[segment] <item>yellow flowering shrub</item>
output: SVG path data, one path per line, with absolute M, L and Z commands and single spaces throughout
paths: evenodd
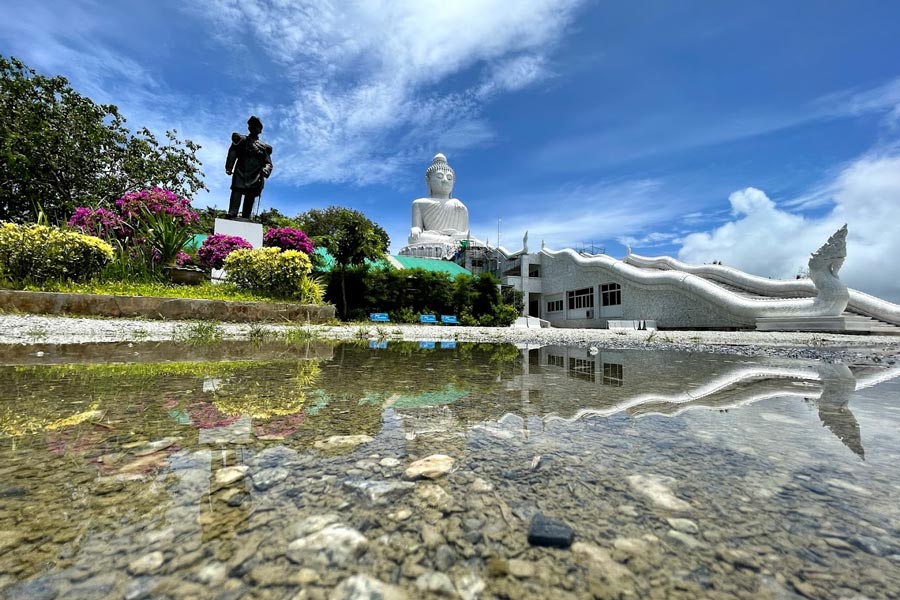
M 114 257 L 112 246 L 99 238 L 63 229 L 41 225 L 19 225 L 12 223 L 0 223 L 0 278 L 7 279 L 15 285 L 38 284 L 49 281 L 84 281 L 97 275 Z
M 294 250 L 282 250 L 276 247 L 264 247 L 253 249 L 241 249 L 233 251 L 225 257 L 224 268 L 227 273 L 227 279 L 241 289 L 275 298 L 294 300 L 307 303 L 322 303 L 322 288 L 317 282 L 308 278 L 313 266 L 305 253 Z

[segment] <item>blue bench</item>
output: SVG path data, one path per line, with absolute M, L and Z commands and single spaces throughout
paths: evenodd
M 432 314 L 421 314 L 420 317 L 420 323 L 425 324 L 437 324 L 437 319 L 436 315 Z
M 454 315 L 441 315 L 441 323 L 448 325 L 458 325 L 457 317 Z
M 388 313 L 370 313 L 370 321 L 375 322 L 390 322 Z
M 436 341 L 420 341 L 419 344 L 419 348 L 422 349 L 435 349 L 436 345 Z
M 440 348 L 443 349 L 454 349 L 458 346 L 457 345 L 455 341 L 442 341 L 440 344 Z

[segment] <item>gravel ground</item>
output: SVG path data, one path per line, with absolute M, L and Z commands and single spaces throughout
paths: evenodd
M 900 359 L 900 337 L 806 333 L 737 331 L 631 331 L 625 332 L 600 329 L 525 329 L 364 323 L 336 326 L 326 325 L 304 326 L 322 339 L 438 340 L 545 345 L 596 346 L 606 348 L 649 348 L 700 351 L 744 355 L 761 355 L 826 360 L 831 362 L 896 364 Z M 199 325 L 194 321 L 161 321 L 134 319 L 79 318 L 0 314 L 0 344 L 19 344 L 48 343 L 57 344 L 130 341 L 166 341 L 188 338 Z M 297 329 L 297 325 L 257 325 L 216 323 L 224 339 L 240 339 L 261 328 L 275 332 Z

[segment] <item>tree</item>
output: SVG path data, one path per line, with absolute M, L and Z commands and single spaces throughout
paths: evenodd
M 325 209 L 312 209 L 295 217 L 303 231 L 312 239 L 316 246 L 324 247 L 333 258 L 341 281 L 342 316 L 347 317 L 347 303 L 345 277 L 349 268 L 363 265 L 366 259 L 373 260 L 380 259 L 386 253 L 390 240 L 385 230 L 358 211 L 344 207 L 332 206 Z
M 62 222 L 80 205 L 98 206 L 109 203 L 129 191 L 158 186 L 188 197 L 200 189 L 205 189 L 196 153 L 200 147 L 190 140 L 179 141 L 174 131 L 166 131 L 167 143 L 161 144 L 147 128 L 141 128 L 133 135 L 125 125 L 125 119 L 113 104 L 100 105 L 75 91 L 64 77 L 40 75 L 17 59 L 0 56 L 0 220 L 26 221 L 35 219 L 40 207 L 52 222 Z

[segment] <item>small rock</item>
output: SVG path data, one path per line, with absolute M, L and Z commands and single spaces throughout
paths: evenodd
M 275 467 L 264 469 L 252 475 L 254 486 L 258 489 L 262 491 L 268 490 L 289 477 L 289 471 L 282 467 Z
M 646 555 L 649 549 L 649 545 L 647 541 L 637 538 L 616 538 L 613 542 L 613 547 L 618 550 L 632 557 L 640 557 Z
M 482 593 L 485 589 L 486 585 L 484 581 L 476 575 L 472 573 L 466 573 L 457 580 L 457 590 L 462 600 L 477 600 L 482 597 Z
M 854 550 L 854 546 L 838 538 L 827 537 L 823 539 L 830 547 L 841 550 L 852 551 Z
M 415 484 L 409 482 L 389 481 L 375 481 L 359 479 L 351 479 L 344 482 L 344 487 L 354 490 L 375 504 L 386 504 L 407 493 L 415 487 Z
M 444 573 L 431 571 L 423 574 L 418 577 L 416 581 L 416 587 L 422 591 L 435 593 L 448 596 L 454 596 L 456 590 L 449 576 Z
M 703 546 L 705 544 L 688 534 L 674 530 L 669 530 L 666 536 L 688 547 L 688 548 L 695 549 Z
M 394 468 L 400 465 L 401 461 L 398 459 L 391 457 L 386 457 L 380 460 L 379 463 L 382 467 L 389 468 Z
M 447 509 L 453 504 L 453 499 L 451 495 L 444 490 L 441 486 L 434 484 L 422 484 L 417 486 L 415 491 L 417 496 L 429 506 L 441 510 Z
M 470 490 L 474 493 L 487 493 L 493 491 L 494 486 L 481 478 L 475 478 L 470 487 Z
M 687 511 L 691 509 L 691 505 L 675 496 L 671 488 L 671 486 L 677 481 L 670 477 L 654 475 L 642 475 L 638 474 L 627 477 L 627 481 L 634 490 L 649 499 L 652 503 L 661 508 L 674 511 Z
M 365 553 L 369 541 L 358 531 L 343 524 L 333 524 L 309 535 L 295 540 L 289 544 L 287 551 L 288 558 L 294 562 L 303 565 L 309 562 L 319 562 L 329 566 L 344 566 Z
M 244 477 L 249 467 L 242 465 L 240 466 L 226 467 L 216 471 L 215 478 L 216 483 L 222 485 L 229 485 L 244 478 Z
M 372 442 L 375 439 L 367 435 L 350 435 L 348 436 L 332 436 L 324 440 L 318 440 L 314 443 L 314 447 L 321 450 L 328 450 L 350 448 L 363 444 Z
M 608 551 L 595 545 L 583 542 L 577 542 L 571 546 L 573 554 L 581 563 L 587 563 L 588 567 L 602 573 L 611 583 L 616 584 L 623 581 L 632 579 L 633 575 L 629 569 L 614 560 Z
M 518 578 L 530 578 L 534 576 L 536 572 L 535 564 L 529 561 L 517 559 L 510 559 L 508 562 L 508 569 L 510 574 Z
M 405 521 L 411 517 L 412 513 L 409 509 L 400 509 L 391 515 L 391 518 L 398 521 Z
M 564 522 L 546 517 L 542 513 L 537 513 L 532 519 L 528 534 L 528 542 L 533 545 L 561 548 L 565 549 L 571 547 L 574 537 L 574 531 Z
M 396 587 L 364 574 L 357 574 L 346 579 L 337 586 L 329 596 L 329 600 L 406 600 L 409 596 L 403 591 Z
M 138 576 L 151 574 L 163 565 L 165 559 L 162 551 L 156 551 L 144 555 L 133 561 L 126 567 L 130 574 Z
M 638 513 L 635 507 L 632 505 L 625 504 L 627 505 L 620 505 L 617 509 L 619 513 L 629 517 L 635 518 L 638 517 Z
M 155 453 L 170 447 L 176 442 L 178 438 L 167 438 L 147 443 L 143 448 L 134 452 L 134 455 L 139 457 Z
M 404 471 L 404 479 L 413 480 L 424 478 L 433 479 L 444 475 L 451 471 L 455 460 L 447 455 L 435 454 L 414 462 Z
M 215 562 L 204 565 L 196 575 L 198 581 L 207 585 L 214 586 L 225 580 L 228 570 L 226 564 L 219 562 Z
M 746 551 L 723 548 L 717 550 L 716 554 L 719 559 L 730 563 L 737 567 L 756 571 L 760 570 L 760 565 L 758 560 Z
M 689 534 L 695 535 L 699 533 L 699 528 L 696 522 L 689 519 L 681 518 L 668 518 L 667 521 L 670 527 L 674 530 Z
M 435 565 L 440 571 L 445 572 L 449 570 L 457 561 L 457 556 L 455 551 L 447 544 L 442 544 L 437 549 L 435 553 L 434 562 Z

